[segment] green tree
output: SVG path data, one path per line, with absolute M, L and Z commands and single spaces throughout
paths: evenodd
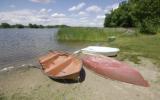
M 33 28 L 33 26 L 30 22 L 28 25 L 29 28 Z
M 106 14 L 105 22 L 104 23 L 104 27 L 137 27 L 140 29 L 140 32 L 150 34 L 155 34 L 160 26 L 160 0 L 128 0 L 121 2 L 118 8 L 118 9 L 113 10 L 110 12 L 112 13 Z
M 110 14 L 106 14 L 106 16 L 104 24 L 105 27 L 118 27 L 116 26 L 125 27 L 134 27 L 135 25 L 134 20 L 131 13 L 131 7 L 130 7 L 128 2 L 126 1 L 122 1 L 124 2 L 120 3 L 119 8 L 114 10 L 112 10 Z
M 111 16 L 112 18 L 111 14 L 107 14 L 105 15 L 106 17 L 105 18 L 104 27 L 111 27 L 110 22 L 111 24 Z
M 21 24 L 15 24 L 17 25 L 13 25 L 13 27 L 18 28 L 24 28 L 25 26 Z
M 33 24 L 29 23 L 28 27 L 31 28 L 39 28 L 40 26 L 36 24 Z
M 4 28 L 11 28 L 11 25 L 7 23 L 1 23 L 1 27 Z
M 138 25 L 137 25 L 142 33 L 155 34 L 160 26 L 160 0 L 130 0 L 130 3 L 133 4 L 133 8 L 132 6 L 133 12 L 132 10 L 133 15 L 137 21 Z

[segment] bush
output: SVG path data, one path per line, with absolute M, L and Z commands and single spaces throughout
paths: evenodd
M 154 24 L 153 26 L 152 22 L 147 20 L 148 21 L 144 20 L 140 25 L 139 28 L 140 32 L 146 34 L 156 34 L 157 33 L 157 29 L 158 29 Z
M 10 28 L 11 27 L 10 24 L 6 23 L 1 23 L 1 27 L 4 28 Z

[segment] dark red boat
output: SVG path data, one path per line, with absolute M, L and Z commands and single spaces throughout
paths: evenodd
M 83 57 L 83 63 L 86 67 L 103 76 L 106 78 L 110 78 L 111 79 L 120 81 L 133 84 L 142 86 L 147 87 L 149 86 L 148 82 L 145 80 L 144 79 L 142 76 L 139 72 L 128 65 L 112 58 L 111 58 L 104 56 L 86 55 L 88 56 Z

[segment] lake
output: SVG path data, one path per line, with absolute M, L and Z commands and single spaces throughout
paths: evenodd
M 46 53 L 50 50 L 58 50 L 72 52 L 81 48 L 83 48 L 89 45 L 96 45 L 100 43 L 90 42 L 85 42 L 61 41 L 57 41 L 56 36 L 58 29 L 29 29 L 25 28 L 27 29 L 0 29 L 0 69 L 1 69 L 5 67 L 15 66 L 13 67 L 19 66 L 31 64 L 33 65 L 37 65 L 38 63 L 38 57 Z

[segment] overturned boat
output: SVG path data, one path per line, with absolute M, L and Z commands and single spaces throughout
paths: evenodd
M 80 50 L 83 51 L 81 52 L 88 53 L 99 54 L 107 56 L 116 56 L 120 50 L 119 49 L 119 48 L 106 47 L 100 46 L 89 46 Z
M 120 81 L 133 84 L 142 86 L 147 87 L 149 86 L 148 82 L 145 80 L 144 79 L 140 73 L 139 72 L 128 65 L 112 58 L 106 57 L 107 56 L 92 55 L 88 55 L 84 57 L 83 58 L 83 64 L 89 69 L 90 69 L 95 72 L 105 77 L 105 78 L 109 78 L 111 79 Z
M 42 71 L 48 76 L 55 79 L 77 79 L 79 77 L 80 71 L 82 67 L 82 63 L 80 59 L 79 59 L 75 56 L 74 55 L 63 52 L 53 51 L 54 52 L 49 52 L 49 53 L 39 58 L 39 61 L 42 66 Z

